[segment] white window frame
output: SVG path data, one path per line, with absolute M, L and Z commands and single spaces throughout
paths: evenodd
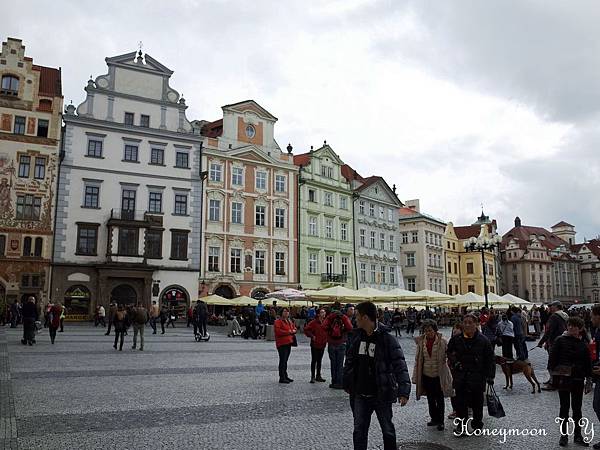
M 314 236 L 318 236 L 318 224 L 317 217 L 315 216 L 310 216 L 309 219 L 309 235 Z
M 281 193 L 285 193 L 286 191 L 286 176 L 282 175 L 275 175 L 275 191 Z
M 234 224 L 242 224 L 243 222 L 243 203 L 241 202 L 232 202 L 231 205 L 231 222 Z M 237 208 L 238 205 L 240 207 L 238 208 Z M 235 209 L 234 206 L 236 206 L 236 207 Z
M 209 174 L 209 181 L 214 182 L 221 182 L 222 180 L 222 164 L 212 162 L 210 163 Z
M 221 205 L 221 201 L 218 199 L 209 199 L 209 221 L 218 222 L 221 220 L 220 215 Z M 216 214 L 216 219 L 215 216 L 215 212 Z
M 275 228 L 284 229 L 285 227 L 285 220 L 286 212 L 285 208 L 275 208 L 275 215 L 274 213 L 275 222 L 274 224 Z
M 255 205 L 255 226 L 266 226 L 266 206 L 262 205 Z M 259 223 L 259 217 L 262 217 L 261 223 Z M 263 209 L 261 210 L 263 211 L 259 211 L 259 208 Z
M 331 219 L 326 219 L 325 224 L 325 237 L 328 239 L 333 239 L 333 220 Z
M 308 270 L 310 274 L 314 274 L 318 273 L 318 255 L 315 253 L 309 253 L 308 258 Z
M 244 172 L 243 168 L 234 166 L 233 168 L 232 166 L 232 181 L 231 181 L 233 186 L 243 186 L 243 176 Z
M 343 241 L 347 241 L 348 239 L 347 225 L 349 225 L 345 222 L 341 222 L 340 227 L 340 239 Z
M 366 230 L 364 229 L 360 229 L 359 232 L 360 242 L 360 246 L 362 247 L 366 247 Z
M 255 172 L 255 188 L 258 190 L 266 190 L 267 186 L 267 172 L 262 170 L 260 170 Z

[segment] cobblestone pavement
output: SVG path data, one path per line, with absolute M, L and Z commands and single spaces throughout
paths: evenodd
M 113 337 L 104 336 L 104 329 L 83 325 L 66 324 L 65 333 L 58 333 L 56 345 L 50 345 L 47 331 L 42 331 L 33 347 L 20 345 L 21 329 L 0 328 L 0 449 L 131 449 L 154 448 L 201 449 L 331 449 L 352 448 L 352 418 L 346 393 L 329 389 L 326 383 L 308 384 L 310 351 L 307 340 L 301 337 L 290 358 L 290 375 L 296 381 L 289 385 L 277 384 L 277 356 L 273 342 L 251 341 L 225 337 L 222 328 L 213 328 L 210 342 L 194 342 L 191 329 L 180 325 L 163 335 L 146 333 L 145 352 L 131 350 L 132 333 L 127 337 L 122 353 L 112 349 Z M 514 376 L 514 391 L 502 390 L 504 378 L 498 367 L 496 387 L 508 416 L 501 419 L 484 417 L 487 428 L 545 430 L 546 436 L 507 436 L 505 444 L 499 436 L 474 436 L 460 439 L 452 436 L 450 419 L 444 433 L 425 426 L 428 419 L 426 398 L 416 402 L 413 395 L 406 407 L 394 406 L 394 421 L 400 448 L 446 448 L 466 450 L 487 449 L 558 448 L 558 427 L 554 422 L 558 409 L 558 397 L 555 391 L 532 395 L 530 386 L 521 374 Z M 535 349 L 530 356 L 540 381 L 547 379 L 545 351 Z M 370 449 L 383 449 L 380 430 L 374 415 L 370 435 Z M 598 429 L 594 442 L 600 440 L 600 430 L 591 407 L 592 394 L 584 397 L 584 416 L 589 417 Z M 400 339 L 411 371 L 414 357 L 414 341 L 406 337 Z M 323 374 L 329 379 L 329 363 L 325 353 Z M 408 445 L 412 442 L 429 443 L 419 447 Z

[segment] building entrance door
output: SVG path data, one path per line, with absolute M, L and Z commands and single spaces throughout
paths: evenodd
M 111 299 L 118 304 L 124 305 L 133 304 L 135 305 L 137 302 L 137 295 L 135 289 L 131 286 L 127 284 L 121 284 L 113 289 L 111 293 Z

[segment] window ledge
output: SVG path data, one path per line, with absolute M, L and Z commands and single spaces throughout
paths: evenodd
M 84 157 L 98 159 L 105 159 L 105 157 L 103 156 L 97 156 L 86 154 L 85 153 Z
M 81 205 L 81 208 L 86 209 L 90 209 L 99 210 L 102 208 L 100 207 L 96 207 Z
M 74 254 L 77 256 L 98 256 L 97 253 L 89 253 L 75 252 Z
M 177 261 L 188 261 L 189 258 L 178 258 L 171 257 L 168 259 L 172 260 Z
M 192 168 L 188 166 L 179 166 L 175 165 L 174 167 L 173 165 L 173 168 L 184 169 L 188 169 L 188 170 Z
M 123 159 L 120 161 L 130 163 L 135 163 L 139 164 L 141 162 L 138 160 L 129 160 Z
M 164 258 L 161 256 L 145 256 L 146 259 L 151 259 L 155 260 L 162 259 Z
M 188 217 L 191 215 L 187 214 L 182 214 L 172 213 L 172 216 L 184 217 Z
M 148 165 L 156 166 L 165 167 L 167 166 L 164 164 L 155 163 L 149 162 Z
M 144 214 L 153 215 L 164 215 L 164 212 L 160 211 L 148 211 Z

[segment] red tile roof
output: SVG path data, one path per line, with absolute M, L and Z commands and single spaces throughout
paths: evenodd
M 593 239 L 589 241 L 581 244 L 575 244 L 571 246 L 571 250 L 575 253 L 579 253 L 579 252 L 584 245 L 596 256 L 600 259 L 600 240 L 598 239 Z
M 402 207 L 398 209 L 398 211 L 401 216 L 404 215 L 404 216 L 415 215 L 420 214 L 420 213 L 413 209 L 406 207 Z
M 481 232 L 481 225 L 471 225 L 469 226 L 457 226 L 453 228 L 458 239 L 467 239 L 471 237 L 478 237 Z M 488 223 L 488 228 L 491 233 L 491 228 Z
M 310 162 L 311 157 L 310 152 L 306 153 L 297 155 L 294 155 L 293 160 L 294 164 L 298 166 L 301 166 L 306 167 Z
M 221 136 L 223 132 L 223 119 L 220 119 L 213 122 L 209 122 L 202 127 L 201 132 L 202 135 L 211 138 L 215 138 Z
M 365 180 L 364 178 L 360 176 L 356 171 L 355 175 L 355 170 L 350 166 L 346 164 L 344 164 L 341 168 L 341 172 L 344 177 L 349 181 L 351 181 L 355 179 L 359 181 L 364 182 Z
M 33 65 L 32 69 L 40 72 L 40 77 L 38 93 L 43 96 L 56 97 L 62 97 L 61 73 L 60 69 L 51 68 L 43 66 Z
M 514 238 L 518 240 L 521 248 L 526 248 L 532 234 L 539 237 L 543 235 L 543 239 L 540 239 L 540 243 L 549 250 L 553 250 L 562 245 L 568 246 L 569 244 L 560 238 L 555 234 L 541 227 L 525 226 L 518 227 L 514 227 L 504 235 L 502 245 L 505 246 L 510 239 Z
M 564 221 L 560 221 L 560 222 L 551 227 L 552 228 L 560 227 L 565 226 L 574 227 L 574 225 L 572 225 Z

